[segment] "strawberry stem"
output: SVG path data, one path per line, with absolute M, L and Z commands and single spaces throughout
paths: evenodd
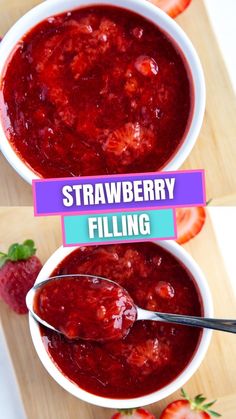
M 20 260 L 26 260 L 28 259 L 36 253 L 36 250 L 35 245 L 33 240 L 26 240 L 21 244 L 15 243 L 10 246 L 7 253 L 0 252 L 0 268 L 4 266 L 4 264 L 8 261 L 16 262 Z

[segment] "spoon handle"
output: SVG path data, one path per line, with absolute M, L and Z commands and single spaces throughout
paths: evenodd
M 226 319 L 216 319 L 200 317 L 182 315 L 165 313 L 155 312 L 145 310 L 141 309 L 143 310 L 138 311 L 138 320 L 150 320 L 166 322 L 170 323 L 174 323 L 183 325 L 210 329 L 223 331 L 232 333 L 236 333 L 236 320 Z

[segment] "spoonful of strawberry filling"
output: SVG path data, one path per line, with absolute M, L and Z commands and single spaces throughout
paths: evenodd
M 35 319 L 43 325 L 65 336 L 69 339 L 81 339 L 102 342 L 122 339 L 126 337 L 136 320 L 148 320 L 179 324 L 196 327 L 212 329 L 236 333 L 236 320 L 224 319 L 215 319 L 150 311 L 137 307 L 128 292 L 118 284 L 108 279 L 96 276 L 88 275 L 77 274 L 73 275 L 66 275 L 53 277 L 34 286 L 28 293 L 26 299 L 26 304 L 30 312 Z
M 84 340 L 103 341 L 121 339 L 126 336 L 136 319 L 137 315 L 137 311 L 134 302 L 125 289 L 113 282 L 99 277 L 86 275 L 65 275 L 51 278 L 39 284 L 32 288 L 27 297 L 27 305 L 32 314 L 38 321 L 46 326 L 63 334 L 70 339 L 75 339 L 79 338 Z

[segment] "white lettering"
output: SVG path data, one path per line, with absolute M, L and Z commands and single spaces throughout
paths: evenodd
M 108 217 L 103 217 L 102 220 L 103 218 L 103 223 L 104 237 L 109 238 L 109 237 L 113 237 L 113 235 L 110 231 L 109 233 L 109 228 Z
M 136 181 L 133 182 L 134 194 L 134 200 L 137 202 L 143 201 L 143 190 L 142 181 L 140 180 Z
M 127 216 L 128 234 L 130 236 L 136 235 L 135 236 L 139 235 L 138 217 L 138 215 L 136 214 L 132 215 L 128 214 Z
M 80 192 L 81 194 L 82 185 L 74 185 L 73 188 L 75 192 L 76 205 L 79 206 L 81 205 L 81 196 Z
M 166 181 L 166 185 L 168 190 L 169 195 L 169 199 L 173 199 L 174 197 L 174 192 L 175 182 L 175 178 L 172 178 L 168 179 L 167 177 Z
M 106 202 L 103 186 L 103 184 L 96 184 L 95 187 L 95 205 L 101 204 L 105 204 Z
M 127 236 L 128 232 L 127 234 L 127 220 L 125 215 L 122 215 L 121 219 L 122 223 L 122 228 L 123 236 Z
M 113 236 L 116 237 L 122 237 L 123 235 L 122 231 L 119 231 L 118 222 L 118 218 L 117 216 L 113 216 L 112 218 L 113 232 Z
M 123 201 L 126 202 L 132 202 L 133 198 L 133 190 L 132 192 L 133 187 L 132 182 L 126 181 L 127 182 L 123 182 Z
M 103 219 L 104 218 L 100 217 L 98 219 L 98 237 L 102 237 L 100 238 L 104 237 L 103 232 Z
M 92 218 L 88 218 L 88 222 L 89 234 L 89 238 L 94 238 L 95 236 L 94 232 L 98 229 L 97 220 L 97 218 L 95 217 L 90 217 Z
M 95 239 L 95 232 L 97 231 L 99 238 L 107 238 L 118 237 L 131 236 L 146 235 L 144 236 L 150 235 L 150 220 L 148 214 L 134 214 L 120 215 L 112 216 L 110 219 L 109 216 L 93 217 L 88 218 L 89 238 Z
M 150 220 L 148 214 L 141 214 L 139 218 L 139 222 L 140 234 L 145 235 L 150 235 Z
M 143 181 L 144 197 L 144 201 L 148 201 L 149 200 L 154 201 L 155 197 L 154 196 L 154 188 L 153 181 L 151 180 L 145 180 Z
M 90 184 L 86 184 L 84 185 L 83 186 L 83 197 L 84 205 L 94 205 L 94 199 L 93 190 L 93 186 Z
M 63 205 L 66 207 L 71 207 L 73 205 L 74 199 L 73 201 L 73 196 L 71 195 L 72 189 L 72 187 L 68 185 L 65 185 L 62 189 L 62 194 L 63 194 L 65 198 L 63 198 Z
M 121 182 L 112 182 L 109 184 L 110 183 L 105 183 L 105 188 L 107 196 L 107 203 L 111 203 L 109 204 L 116 203 L 120 203 L 121 199 Z
M 165 189 L 165 181 L 162 179 L 156 179 L 154 180 L 155 188 L 155 192 L 156 200 L 164 200 L 166 198 Z
M 172 177 L 173 178 L 159 179 L 150 179 L 127 181 L 110 182 L 103 183 L 87 184 L 75 185 L 71 186 L 67 185 L 63 186 L 62 191 L 63 196 L 62 200 L 65 207 L 72 207 L 74 204 L 78 207 L 82 205 L 87 206 L 113 204 L 118 203 L 143 202 L 164 200 L 169 199 L 174 200 L 175 182 L 176 178 Z

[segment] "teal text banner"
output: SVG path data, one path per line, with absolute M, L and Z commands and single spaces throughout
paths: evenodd
M 173 209 L 164 209 L 162 210 L 152 210 L 146 211 L 105 213 L 67 216 L 62 217 L 63 241 L 63 246 L 85 245 L 86 244 L 94 245 L 103 243 L 131 242 L 136 241 L 174 239 L 176 238 L 176 234 L 175 215 Z

